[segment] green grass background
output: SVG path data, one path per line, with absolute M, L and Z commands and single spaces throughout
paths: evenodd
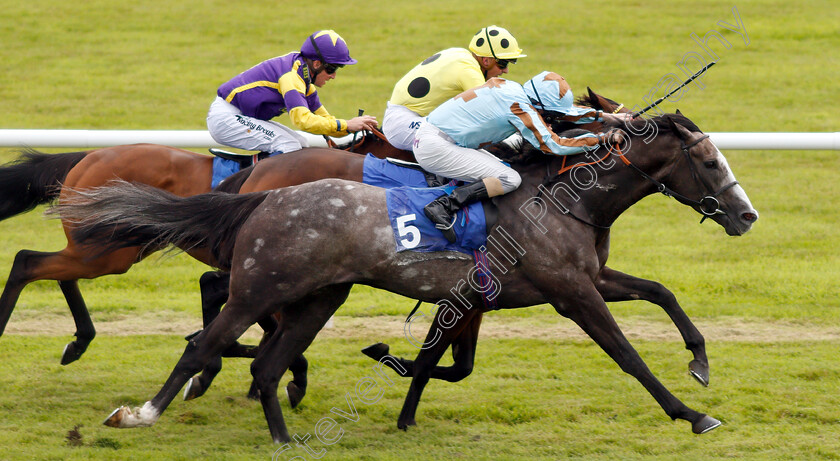
M 219 84 L 260 61 L 298 48 L 307 34 L 321 28 L 334 28 L 347 40 L 358 65 L 345 68 L 319 93 L 327 108 L 338 117 L 351 117 L 359 107 L 380 118 L 395 81 L 415 64 L 441 48 L 465 45 L 478 28 L 495 22 L 514 33 L 528 56 L 512 67 L 509 78 L 522 82 L 546 68 L 564 75 L 578 95 L 588 86 L 629 106 L 638 105 L 666 73 L 682 74 L 676 65 L 688 51 L 703 52 L 690 38 L 716 28 L 732 44 L 730 49 L 710 41 L 721 59 L 703 78 L 704 90 L 691 85 L 678 103 L 665 102 L 665 111 L 681 110 L 705 131 L 839 131 L 840 7 L 832 1 L 640 2 L 366 2 L 271 3 L 204 1 L 73 2 L 0 0 L 0 128 L 125 129 L 205 129 L 204 116 Z M 719 341 L 707 335 L 712 363 L 712 388 L 702 389 L 683 375 L 687 355 L 679 343 L 634 342 L 659 378 L 686 403 L 722 419 L 726 426 L 703 437 L 692 436 L 684 423 L 671 423 L 646 392 L 591 344 L 561 338 L 481 340 L 476 373 L 462 384 L 431 383 L 418 413 L 418 428 L 404 435 L 394 429 L 406 381 L 389 390 L 327 455 L 327 459 L 484 459 L 541 458 L 664 459 L 683 458 L 838 459 L 838 341 Z M 675 201 L 659 196 L 644 199 L 614 225 L 611 267 L 660 282 L 671 288 L 694 321 L 764 322 L 771 325 L 840 326 L 837 201 L 840 160 L 836 151 L 725 151 L 727 159 L 762 217 L 750 233 L 735 239 Z M 83 360 L 63 368 L 57 362 L 74 326 L 55 282 L 35 282 L 25 289 L 10 323 L 42 319 L 66 323 L 66 336 L 6 335 L 0 341 L 1 459 L 134 458 L 268 459 L 272 452 L 260 407 L 243 399 L 249 373 L 244 363 L 228 365 L 213 393 L 193 403 L 176 402 L 153 429 L 117 432 L 98 424 L 117 404 L 142 404 L 162 383 L 184 346 L 179 335 L 98 337 Z M 143 316 L 149 312 L 192 319 L 199 326 L 197 277 L 205 268 L 183 255 L 139 264 L 127 274 L 80 282 L 95 323 Z M 357 351 L 368 342 L 321 339 L 312 347 L 313 388 L 302 410 L 286 413 L 290 431 L 309 431 L 370 368 Z M 0 223 L 0 267 L 9 267 L 18 249 L 57 251 L 66 243 L 57 222 L 43 220 L 39 210 Z M 405 315 L 412 302 L 380 291 L 358 286 L 339 316 Z M 637 301 L 610 306 L 620 322 L 654 321 L 671 328 L 659 308 Z M 491 314 L 496 321 L 566 322 L 546 307 Z M 76 424 L 83 424 L 84 447 L 67 447 L 63 436 Z M 717 23 L 735 24 L 732 8 L 737 7 L 751 43 Z M 0 161 L 15 158 L 11 149 L 0 152 Z M 405 344 L 396 330 L 390 342 Z

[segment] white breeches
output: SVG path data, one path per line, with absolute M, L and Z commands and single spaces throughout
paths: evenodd
M 294 130 L 276 122 L 262 120 L 243 115 L 239 109 L 218 96 L 211 105 L 207 117 L 207 125 L 212 138 L 217 142 L 224 145 L 249 151 L 261 151 L 273 154 L 295 151 L 308 146 L 306 139 L 299 135 Z
M 431 123 L 423 122 L 415 135 L 414 155 L 420 165 L 429 172 L 449 178 L 467 182 L 473 182 L 487 178 L 497 178 L 502 182 L 503 193 L 508 193 L 518 188 L 521 183 L 521 177 L 516 171 L 502 163 L 497 157 L 482 149 L 476 149 L 461 147 L 455 144 L 450 138 Z
M 382 126 L 383 132 L 391 145 L 399 149 L 411 151 L 417 129 L 420 125 L 424 118 L 404 106 L 388 103 L 383 119 Z

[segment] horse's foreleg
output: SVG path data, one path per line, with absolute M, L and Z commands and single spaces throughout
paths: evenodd
M 644 300 L 659 305 L 668 314 L 683 337 L 686 347 L 692 353 L 694 358 L 689 365 L 689 373 L 704 386 L 709 386 L 709 367 L 704 338 L 680 306 L 673 293 L 658 282 L 642 279 L 611 269 L 605 266 L 595 281 L 596 288 L 606 302 L 616 302 L 634 300 Z
M 216 271 L 211 271 L 203 273 L 199 280 L 199 284 L 201 299 L 203 326 L 209 325 L 218 315 L 228 298 L 228 290 L 230 275 L 228 272 Z
M 206 328 L 219 314 L 228 297 L 229 273 L 218 271 L 211 271 L 203 273 L 199 280 L 199 284 L 201 300 L 203 328 Z M 215 377 L 222 370 L 222 355 L 211 359 L 207 366 L 202 369 L 201 374 L 193 377 L 188 381 L 183 394 L 183 400 L 191 400 L 202 396 L 210 386 Z M 188 340 L 195 336 L 187 336 Z
M 440 315 L 437 315 L 427 335 L 424 347 L 420 352 L 414 362 L 411 384 L 398 420 L 398 428 L 405 430 L 410 426 L 416 425 L 416 411 L 423 391 L 430 378 L 435 367 L 447 349 L 470 322 L 472 322 L 475 316 L 481 313 L 475 309 L 460 313 L 464 315 L 448 328 L 441 326 Z M 477 327 L 474 335 L 477 339 Z M 453 354 L 457 355 L 457 351 L 453 350 Z M 472 349 L 474 354 L 474 343 Z M 470 362 L 470 372 L 472 367 Z
M 469 376 L 473 370 L 477 341 L 483 314 L 479 311 L 454 339 L 452 344 L 453 366 L 434 366 L 430 378 L 444 380 L 450 382 L 457 382 Z M 400 376 L 409 377 L 413 376 L 414 360 L 405 359 L 401 357 L 396 357 L 389 354 L 389 345 L 382 343 L 378 343 L 361 350 L 364 354 L 386 365 L 396 371 Z M 388 360 L 381 360 L 387 356 Z M 407 373 L 403 374 L 406 369 Z
M 230 276 L 229 272 L 219 271 L 210 271 L 203 273 L 199 280 L 201 299 L 203 327 L 209 325 L 218 315 L 228 298 L 228 291 Z M 222 354 L 225 357 L 235 357 L 254 358 L 256 355 L 256 346 L 241 345 L 237 342 Z
M 720 421 L 689 408 L 666 389 L 655 377 L 621 331 L 600 295 L 593 286 L 588 290 L 582 281 L 574 284 L 567 291 L 555 297 L 549 297 L 558 313 L 571 319 L 577 324 L 627 373 L 635 377 L 648 391 L 671 419 L 682 419 L 691 422 L 693 432 L 698 434 L 707 432 L 719 426 Z M 556 285 L 551 289 L 560 289 Z M 566 293 L 574 293 L 573 297 Z

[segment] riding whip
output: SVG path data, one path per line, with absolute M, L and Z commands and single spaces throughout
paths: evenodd
M 712 66 L 717 62 L 713 61 L 702 68 L 679 86 L 670 92 L 666 95 L 660 98 L 646 107 L 640 111 L 633 114 L 633 118 L 638 117 L 659 104 L 685 86 L 697 78 L 701 75 Z

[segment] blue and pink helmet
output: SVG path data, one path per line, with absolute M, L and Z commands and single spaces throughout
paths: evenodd
M 307 58 L 320 61 L 325 64 L 348 65 L 356 64 L 358 61 L 350 57 L 349 50 L 346 43 L 342 37 L 332 30 L 321 30 L 310 35 L 306 40 L 301 47 L 301 55 Z

